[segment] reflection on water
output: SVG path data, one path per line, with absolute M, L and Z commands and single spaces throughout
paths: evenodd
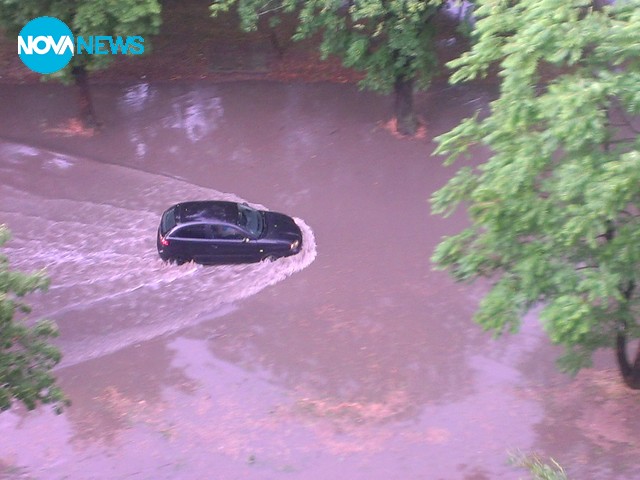
M 126 120 L 126 130 L 129 141 L 135 152 L 135 156 L 141 161 L 152 160 L 146 157 L 153 154 L 153 142 L 158 137 L 177 135 L 185 138 L 193 144 L 208 139 L 211 133 L 217 129 L 224 115 L 224 111 L 221 98 L 215 95 L 215 90 L 189 90 L 172 98 L 170 102 L 166 102 L 158 92 L 157 88 L 152 86 L 148 83 L 141 83 L 126 88 L 118 98 L 118 106 Z M 154 112 L 155 119 L 150 123 L 146 118 L 146 112 Z M 174 153 L 179 154 L 174 145 Z
M 193 90 L 176 99 L 172 105 L 173 111 L 171 116 L 165 119 L 164 125 L 169 128 L 177 129 L 184 132 L 187 138 L 193 143 L 197 142 L 203 139 L 212 132 L 217 129 L 219 123 L 223 116 L 224 112 L 220 98 L 207 95 L 203 95 L 198 91 Z
M 133 113 L 142 111 L 155 96 L 156 90 L 151 87 L 149 83 L 141 83 L 128 87 L 126 87 L 122 95 L 119 99 L 121 103 L 121 108 L 127 113 Z

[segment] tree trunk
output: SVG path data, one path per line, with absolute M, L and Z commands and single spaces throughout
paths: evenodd
M 619 325 L 619 330 L 617 335 L 616 352 L 619 370 L 626 385 L 632 389 L 640 390 L 640 344 L 632 364 L 629 360 L 627 353 L 627 319 L 621 319 Z M 635 287 L 635 282 L 629 281 L 627 285 L 622 291 L 623 296 L 626 302 L 629 302 L 633 294 Z
M 281 42 L 274 27 L 269 27 L 269 38 L 272 46 L 277 54 L 279 59 L 282 59 L 285 53 L 286 49 L 286 45 Z
M 617 337 L 617 348 L 616 350 L 619 370 L 626 385 L 631 389 L 640 390 L 640 344 L 633 363 L 629 362 L 627 355 L 626 342 L 627 344 L 626 334 L 621 332 Z
M 72 75 L 73 75 L 78 94 L 79 110 L 79 118 L 84 128 L 90 129 L 97 128 L 99 125 L 96 119 L 89 87 L 88 76 L 86 69 L 83 65 L 72 67 Z
M 418 124 L 413 105 L 414 83 L 413 78 L 397 77 L 394 84 L 395 104 L 395 114 L 397 121 L 397 129 L 400 134 L 405 135 L 413 135 L 416 133 Z

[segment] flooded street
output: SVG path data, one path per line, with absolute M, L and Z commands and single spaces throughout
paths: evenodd
M 440 166 L 443 159 L 431 157 L 433 138 L 486 104 L 493 94 L 484 87 L 436 86 L 417 103 L 429 130 L 424 140 L 397 140 L 382 127 L 392 101 L 345 85 L 238 82 L 225 84 L 99 86 L 94 89 L 95 108 L 104 126 L 94 137 L 66 136 L 67 120 L 76 114 L 74 91 L 55 84 L 0 86 L 0 218 L 14 233 L 6 251 L 13 265 L 22 270 L 47 269 L 52 281 L 50 292 L 29 297 L 35 315 L 54 319 L 62 332 L 57 342 L 65 356 L 56 374 L 73 405 L 58 417 L 44 407 L 29 413 L 19 408 L 0 414 L 0 478 L 17 479 L 398 479 L 517 479 L 525 475 L 507 465 L 508 452 L 516 449 L 554 457 L 577 479 L 638 479 L 637 405 L 612 383 L 616 374 L 608 351 L 598 359 L 596 368 L 573 380 L 555 371 L 556 353 L 530 315 L 520 334 L 495 340 L 470 321 L 484 286 L 454 284 L 444 272 L 433 272 L 429 257 L 442 236 L 458 231 L 465 223 L 464 211 L 445 220 L 430 215 L 429 198 L 456 170 Z M 230 199 L 292 215 L 303 230 L 304 248 L 300 254 L 271 263 L 213 267 L 164 265 L 156 255 L 155 236 L 161 212 L 174 202 L 201 199 Z

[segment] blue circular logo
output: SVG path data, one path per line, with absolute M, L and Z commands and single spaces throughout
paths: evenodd
M 74 37 L 69 27 L 59 19 L 53 17 L 43 16 L 29 21 L 21 30 L 18 37 L 18 54 L 23 63 L 32 70 L 41 74 L 50 74 L 62 69 L 68 64 L 74 54 Z

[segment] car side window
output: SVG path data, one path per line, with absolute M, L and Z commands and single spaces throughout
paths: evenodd
M 182 227 L 175 231 L 171 236 L 175 238 L 194 239 L 211 239 L 211 232 L 203 225 L 191 225 L 189 226 Z
M 242 232 L 231 226 L 223 225 L 215 225 L 213 229 L 214 238 L 218 239 L 229 240 L 244 240 L 245 236 Z

